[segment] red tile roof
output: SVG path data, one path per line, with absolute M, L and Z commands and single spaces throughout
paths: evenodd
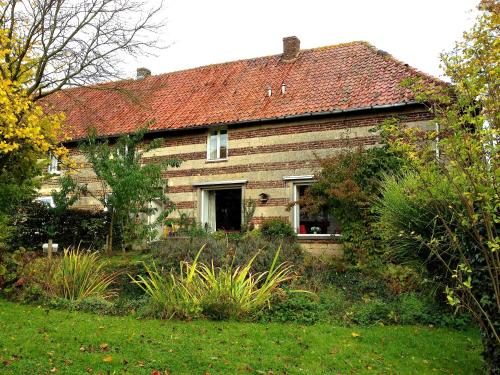
M 412 101 L 411 91 L 401 87 L 399 82 L 406 77 L 418 75 L 427 80 L 437 80 L 414 69 L 365 42 L 354 42 L 344 44 L 306 50 L 301 50 L 299 57 L 291 62 L 285 62 L 277 55 L 212 65 L 153 76 L 140 80 L 128 80 L 86 87 L 63 90 L 46 98 L 43 102 L 51 107 L 50 111 L 64 111 L 66 115 L 66 134 L 71 140 L 85 137 L 88 127 L 95 127 L 99 135 L 106 136 L 131 132 L 151 121 L 150 130 L 178 129 L 272 118 L 319 112 L 354 109 L 399 104 Z M 281 86 L 284 81 L 287 93 L 281 95 Z M 272 87 L 272 97 L 267 96 L 267 87 Z

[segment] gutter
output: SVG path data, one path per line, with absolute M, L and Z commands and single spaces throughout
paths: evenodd
M 309 112 L 298 114 L 248 120 L 242 120 L 229 122 L 213 123 L 205 125 L 191 126 L 172 129 L 173 128 L 160 129 L 146 132 L 145 135 L 152 135 L 162 133 L 207 129 L 219 126 L 226 126 L 252 124 L 266 123 L 284 120 L 290 120 L 305 119 L 318 116 L 318 117 L 348 113 L 387 109 L 398 108 L 422 104 L 421 102 L 414 101 L 413 101 L 384 105 L 378 105 L 345 109 L 339 109 L 327 111 Z M 111 135 L 95 137 L 97 139 L 104 139 L 117 138 L 128 133 L 120 133 Z M 70 144 L 79 142 L 84 140 L 86 138 L 81 138 L 63 142 L 63 144 Z

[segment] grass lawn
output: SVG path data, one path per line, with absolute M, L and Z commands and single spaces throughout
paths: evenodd
M 399 326 L 363 328 L 344 328 L 327 325 L 302 326 L 290 324 L 255 324 L 251 323 L 196 321 L 190 322 L 147 320 L 138 320 L 131 317 L 113 317 L 73 312 L 48 310 L 31 306 L 20 305 L 0 300 L 0 374 L 83 374 L 87 373 L 118 374 L 124 373 L 137 374 L 317 374 L 387 373 L 396 374 L 468 374 L 481 373 L 480 342 L 478 333 L 474 331 L 460 331 L 412 326 Z

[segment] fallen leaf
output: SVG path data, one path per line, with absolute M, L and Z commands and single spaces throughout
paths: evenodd
M 144 367 L 144 361 L 137 361 L 137 365 L 140 367 Z
M 108 351 L 109 349 L 109 345 L 106 343 L 101 343 L 99 346 L 99 347 L 101 350 L 102 351 Z
M 92 373 L 93 371 L 93 369 L 91 368 L 87 368 L 86 371 L 88 373 Z
M 109 356 L 105 356 L 103 359 L 104 362 L 112 362 L 113 359 L 111 355 L 107 355 Z
M 56 373 L 58 371 L 56 367 L 54 367 L 49 371 L 52 373 Z
M 361 334 L 356 332 L 352 332 L 351 335 L 351 336 L 355 338 L 357 337 L 361 337 Z

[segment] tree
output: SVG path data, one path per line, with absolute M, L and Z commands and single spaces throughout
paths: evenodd
M 482 333 L 485 360 L 491 374 L 500 374 L 500 240 L 498 231 L 500 222 L 499 155 L 498 150 L 500 117 L 500 71 L 497 66 L 500 59 L 500 4 L 495 1 L 483 1 L 479 6 L 480 13 L 475 25 L 450 52 L 442 55 L 442 65 L 446 74 L 451 79 L 451 85 L 424 85 L 416 79 L 404 83 L 412 88 L 418 99 L 435 114 L 436 131 L 400 127 L 396 121 L 387 122 L 381 129 L 382 135 L 391 149 L 404 154 L 411 164 L 411 170 L 418 183 L 418 188 L 407 192 L 407 200 L 415 200 L 416 194 L 432 216 L 427 228 L 434 228 L 430 234 L 411 228 L 398 234 L 426 247 L 433 261 L 440 262 L 443 275 L 447 282 L 446 292 L 449 303 L 454 307 L 467 309 L 478 323 Z M 437 194 L 436 181 L 447 186 L 438 189 L 448 194 Z
M 1 78 L 17 81 L 28 71 L 32 73 L 24 84 L 27 95 L 34 101 L 53 93 L 66 86 L 80 86 L 120 78 L 119 66 L 124 53 L 131 55 L 150 52 L 158 43 L 155 36 L 161 29 L 162 24 L 155 21 L 162 4 L 160 0 L 157 6 L 151 7 L 146 0 L 36 0 L 32 1 L 2 0 L 0 4 L 0 24 L 6 35 L 6 52 L 2 57 L 3 64 L 0 68 Z
M 33 194 L 39 183 L 34 177 L 41 175 L 43 163 L 37 162 L 41 158 L 45 158 L 48 152 L 60 158 L 65 155 L 65 149 L 58 145 L 58 132 L 63 115 L 45 115 L 41 107 L 32 101 L 26 90 L 26 84 L 33 72 L 22 65 L 22 72 L 15 78 L 9 74 L 6 56 L 11 53 L 8 46 L 10 42 L 6 30 L 0 29 L 0 71 L 5 71 L 5 75 L 0 79 L 0 221 L 2 228 L 2 232 L 6 233 L 8 226 L 8 216 L 20 201 Z
M 399 154 L 393 152 L 384 147 L 377 147 L 368 149 L 344 150 L 329 158 L 320 160 L 320 170 L 316 175 L 316 181 L 306 192 L 304 197 L 299 203 L 301 208 L 310 213 L 315 214 L 326 208 L 340 223 L 342 230 L 342 235 L 340 239 L 342 241 L 345 259 L 360 266 L 375 265 L 376 262 L 380 262 L 381 248 L 378 230 L 374 225 L 376 221 L 372 211 L 372 204 L 378 193 L 380 183 L 384 175 L 388 173 L 395 173 L 403 167 L 404 161 Z
M 160 147 L 160 139 L 144 144 L 143 139 L 146 128 L 133 134 L 120 137 L 115 144 L 110 145 L 108 141 L 98 141 L 92 133 L 82 145 L 81 149 L 86 158 L 91 164 L 94 172 L 101 182 L 101 187 L 100 195 L 96 197 L 104 206 L 111 210 L 111 218 L 108 239 L 108 252 L 112 250 L 113 234 L 113 227 L 115 223 L 121 228 L 124 240 L 123 249 L 137 240 L 142 240 L 150 236 L 153 225 L 145 225 L 145 216 L 154 213 L 156 209 L 149 207 L 152 201 L 160 202 L 165 209 L 157 220 L 161 220 L 173 210 L 173 206 L 165 195 L 165 183 L 161 173 L 168 167 L 178 167 L 180 162 L 173 159 L 168 159 L 160 163 L 150 162 L 143 164 L 142 159 L 144 153 Z M 141 146 L 146 148 L 141 150 Z
M 20 201 L 33 195 L 40 183 L 37 177 L 43 174 L 44 164 L 38 162 L 50 154 L 63 160 L 66 151 L 59 143 L 65 139 L 59 131 L 64 118 L 62 114 L 46 115 L 38 100 L 67 86 L 86 85 L 120 77 L 119 65 L 124 54 L 148 53 L 158 45 L 155 36 L 161 25 L 154 20 L 162 4 L 149 8 L 146 0 L 35 0 L 31 1 L 9 0 L 0 0 L 0 224 L 4 233 L 6 217 Z

